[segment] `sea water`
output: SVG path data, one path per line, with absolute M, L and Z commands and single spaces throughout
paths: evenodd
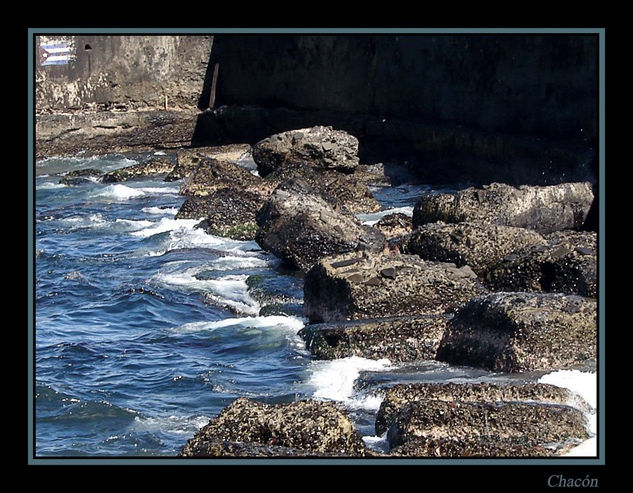
M 105 172 L 133 164 L 148 156 L 109 155 L 98 157 L 48 158 L 35 164 L 35 265 L 34 282 L 35 328 L 35 452 L 37 456 L 176 456 L 190 437 L 238 396 L 270 403 L 284 403 L 306 398 L 337 401 L 347 409 L 368 446 L 386 451 L 385 438 L 374 436 L 374 420 L 386 387 L 395 383 L 492 381 L 515 378 L 432 361 L 399 364 L 356 357 L 327 361 L 314 361 L 297 333 L 307 321 L 302 317 L 302 276 L 284 269 L 278 260 L 251 241 L 239 241 L 209 235 L 194 226 L 200 221 L 174 218 L 185 197 L 178 195 L 180 182 L 166 183 L 159 178 L 104 185 L 93 178 L 73 187 L 58 183 L 68 171 L 93 167 Z M 419 195 L 438 191 L 424 185 L 404 185 L 390 188 L 372 188 L 383 209 L 377 214 L 359 215 L 360 220 L 371 225 L 391 211 L 411 215 Z

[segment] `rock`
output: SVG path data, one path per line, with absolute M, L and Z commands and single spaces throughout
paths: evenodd
M 186 457 L 283 457 L 290 457 L 294 458 L 303 457 L 346 457 L 346 455 L 341 453 L 323 453 L 307 450 L 302 450 L 276 445 L 266 445 L 250 442 L 234 442 L 223 440 L 200 441 L 186 453 L 189 455 L 180 454 Z
M 280 258 L 291 267 L 306 271 L 316 262 L 323 257 L 361 249 L 378 250 L 384 246 L 384 238 L 381 233 L 361 224 L 354 216 L 342 210 L 336 210 L 319 195 L 315 193 L 308 183 L 298 178 L 294 178 L 284 182 L 278 186 L 257 214 L 257 223 L 260 228 L 255 239 L 260 246 Z
M 288 179 L 298 178 L 306 182 L 314 193 L 318 194 L 336 209 L 343 208 L 352 213 L 370 213 L 380 210 L 380 205 L 365 184 L 355 179 L 354 175 L 347 175 L 333 170 L 312 168 L 308 166 L 294 165 L 285 165 L 278 168 L 263 179 L 262 183 L 271 190 Z
M 189 174 L 182 184 L 179 194 L 184 195 L 198 197 L 203 197 L 208 195 L 215 190 L 224 188 L 241 189 L 239 190 L 247 189 L 254 192 L 262 191 L 262 179 L 253 175 L 245 169 L 231 162 L 212 159 L 205 160 L 200 162 L 193 172 Z
M 472 437 L 455 439 L 449 438 L 415 438 L 402 445 L 395 447 L 389 452 L 389 456 L 398 457 L 521 457 L 549 457 L 561 452 L 542 445 L 536 445 L 525 441 L 521 437 L 505 438 L 481 436 Z
M 287 448 L 297 451 L 305 451 L 328 455 L 365 456 L 365 445 L 349 418 L 332 403 L 307 400 L 284 404 L 270 405 L 243 398 L 238 398 L 195 434 L 185 445 L 180 455 L 186 457 L 208 455 L 218 450 L 213 444 L 219 441 L 235 442 L 268 447 L 284 447 L 276 450 L 285 453 Z M 274 449 L 266 448 L 271 453 Z
M 65 174 L 59 181 L 60 184 L 71 185 L 77 185 L 82 184 L 88 182 L 87 177 L 97 177 L 102 175 L 102 171 L 97 169 L 86 168 L 88 169 L 83 169 L 71 171 Z
M 301 161 L 312 167 L 330 169 L 351 173 L 358 165 L 358 140 L 344 131 L 335 130 L 331 127 L 317 126 L 313 127 L 289 131 L 273 135 L 255 144 L 252 151 L 252 156 L 257 165 L 260 176 L 264 177 L 285 163 L 292 161 Z
M 597 298 L 597 234 L 592 232 L 560 231 L 547 235 L 545 244 L 520 249 L 511 256 L 507 257 L 487 273 L 485 282 L 490 289 L 496 291 L 517 291 L 556 292 Z
M 376 164 L 369 165 L 363 164 L 359 164 L 354 171 L 353 176 L 359 182 L 369 186 L 369 185 L 386 187 L 393 185 L 391 177 L 386 174 L 384 165 L 381 162 Z
M 546 233 L 567 229 L 578 229 L 582 227 L 593 201 L 592 187 L 588 181 L 547 186 L 523 186 L 516 188 L 505 184 L 495 183 L 478 188 L 471 187 L 453 194 L 446 193 L 424 195 L 416 205 L 413 215 L 414 228 L 430 223 L 440 221 L 448 223 L 471 222 L 479 222 L 532 229 L 541 233 Z
M 304 288 L 304 313 L 312 323 L 418 314 L 438 314 L 455 309 L 472 297 L 482 294 L 487 291 L 477 280 L 476 276 L 468 266 L 457 268 L 455 264 L 426 261 L 414 255 L 371 254 L 354 252 L 323 259 L 311 268 L 305 277 Z M 379 273 L 394 269 L 394 277 L 384 276 Z
M 438 222 L 425 224 L 417 228 L 411 235 L 407 243 L 407 251 L 424 259 L 437 261 L 452 262 L 458 266 L 469 265 L 478 276 L 484 277 L 488 271 L 512 252 L 518 249 L 530 246 L 546 244 L 545 239 L 538 233 L 528 229 L 482 223 L 465 223 L 449 224 Z
M 392 317 L 346 322 L 307 325 L 298 333 L 306 342 L 306 347 L 316 359 L 325 360 L 355 356 L 371 359 L 387 358 L 393 362 L 411 361 L 435 358 L 436 351 L 442 338 L 448 318 L 442 315 L 427 315 L 429 316 Z
M 437 359 L 454 364 L 479 367 L 498 372 L 516 372 L 558 369 L 596 357 L 597 327 L 596 300 L 573 295 L 529 293 L 494 293 L 472 299 L 459 310 L 448 324 L 443 338 L 437 351 Z
M 175 166 L 173 162 L 165 159 L 150 159 L 149 161 L 122 168 L 106 173 L 100 177 L 100 181 L 104 183 L 120 182 L 140 178 L 169 173 Z
M 412 218 L 402 213 L 392 213 L 384 216 L 376 223 L 372 226 L 384 234 L 387 239 L 393 239 L 409 235 L 412 231 Z M 410 252 L 414 254 L 418 252 Z
M 189 148 L 191 149 L 181 149 L 177 151 L 177 163 L 173 170 L 165 177 L 165 181 L 173 181 L 184 178 L 195 170 L 195 169 L 202 161 L 212 159 L 234 163 L 250 151 L 251 146 L 247 144 L 232 144 L 231 145 Z
M 375 427 L 376 435 L 382 435 L 391 425 L 395 415 L 400 409 L 413 402 L 423 402 L 429 400 L 438 400 L 446 402 L 483 402 L 492 403 L 521 401 L 554 404 L 572 404 L 587 411 L 591 410 L 590 406 L 579 396 L 564 388 L 548 384 L 535 383 L 517 384 L 503 384 L 481 383 L 466 384 L 456 383 L 425 383 L 419 384 L 395 385 L 387 390 L 376 417 Z

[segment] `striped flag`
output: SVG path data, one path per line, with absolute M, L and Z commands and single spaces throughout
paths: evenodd
M 74 51 L 69 43 L 61 42 L 56 43 L 41 43 L 39 47 L 40 65 L 44 66 L 49 65 L 64 65 L 75 59 Z

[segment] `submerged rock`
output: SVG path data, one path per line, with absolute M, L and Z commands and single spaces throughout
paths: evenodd
M 106 173 L 100 177 L 100 181 L 104 183 L 109 183 L 126 181 L 139 178 L 169 173 L 175 166 L 173 162 L 165 159 L 150 159 L 150 160 L 130 166 L 122 168 Z
M 260 176 L 264 177 L 286 163 L 294 161 L 303 161 L 306 165 L 318 168 L 331 169 L 351 173 L 358 165 L 358 140 L 353 136 L 341 130 L 335 130 L 331 127 L 317 126 L 313 127 L 289 131 L 273 135 L 255 144 L 252 151 L 253 158 L 256 163 Z
M 216 445 L 218 441 L 223 441 L 243 444 L 272 456 L 276 451 L 286 456 L 289 448 L 301 455 L 303 451 L 320 454 L 329 455 L 365 456 L 365 446 L 359 434 L 348 417 L 332 403 L 307 400 L 284 404 L 270 405 L 243 398 L 238 398 L 195 434 L 185 445 L 180 455 L 185 457 L 225 455 L 226 447 Z M 237 450 L 233 447 L 233 454 Z
M 425 383 L 421 384 L 395 385 L 387 390 L 376 417 L 375 428 L 377 435 L 382 435 L 390 427 L 397 412 L 410 403 L 431 400 L 438 400 L 446 402 L 482 402 L 493 403 L 522 401 L 526 402 L 554 404 L 572 404 L 585 410 L 590 410 L 589 405 L 579 396 L 567 389 L 547 384 L 536 383 L 518 384 L 503 384 L 481 383 L 464 384 L 458 383 Z
M 453 194 L 444 193 L 433 195 L 424 195 L 414 209 L 413 222 L 414 227 L 439 221 L 450 223 L 469 222 L 479 222 L 532 229 L 541 233 L 546 233 L 567 229 L 580 229 L 584 223 L 594 198 L 590 182 L 580 182 L 546 186 L 523 186 L 516 188 L 506 184 L 494 183 L 478 188 L 471 187 Z
M 427 316 L 391 317 L 338 323 L 313 324 L 305 326 L 298 334 L 306 341 L 306 347 L 316 359 L 332 359 L 356 356 L 372 359 L 386 358 L 394 362 L 413 361 L 434 358 L 446 326 L 447 317 L 442 315 L 429 315 Z
M 255 239 L 260 246 L 280 258 L 289 265 L 304 271 L 309 269 L 313 264 L 323 257 L 361 249 L 380 250 L 385 242 L 381 233 L 361 224 L 353 215 L 337 209 L 313 191 L 309 184 L 298 178 L 293 178 L 278 186 L 257 214 L 258 231 Z
M 321 322 L 419 314 L 439 314 L 456 308 L 471 298 L 487 291 L 477 280 L 476 274 L 467 266 L 459 268 L 451 263 L 425 261 L 414 255 L 369 254 L 365 252 L 354 252 L 323 259 L 312 267 L 306 276 L 304 283 L 304 306 L 305 314 L 313 324 Z
M 224 188 L 232 188 L 238 190 L 248 189 L 256 192 L 262 189 L 262 179 L 253 175 L 248 170 L 228 161 L 224 161 L 212 159 L 205 159 L 200 162 L 193 172 L 189 174 L 183 183 L 180 189 L 179 194 L 196 197 L 203 197 L 207 196 L 216 190 Z
M 472 299 L 460 309 L 449 323 L 437 352 L 437 359 L 453 364 L 474 366 L 501 372 L 519 372 L 535 370 L 547 370 L 563 368 L 596 357 L 597 329 L 596 300 L 573 295 L 529 293 L 494 293 Z
M 556 292 L 597 298 L 597 236 L 595 232 L 560 231 L 547 235 L 544 244 L 523 248 L 504 258 L 501 262 L 488 272 L 485 281 L 489 288 L 496 291 L 519 291 Z
M 469 265 L 478 276 L 484 277 L 488 270 L 500 262 L 508 255 L 518 249 L 536 245 L 542 245 L 546 243 L 544 238 L 537 232 L 522 228 L 481 223 L 465 223 L 449 224 L 439 222 L 421 225 L 412 233 L 407 244 L 407 252 L 418 255 L 423 259 L 455 263 L 458 266 Z M 524 274 L 516 272 L 518 276 Z
M 177 153 L 177 163 L 173 170 L 165 177 L 165 181 L 173 181 L 184 178 L 195 170 L 195 169 L 202 161 L 210 159 L 234 163 L 251 150 L 251 146 L 247 144 L 232 144 L 231 145 L 189 148 L 191 149 L 180 149 Z
M 59 181 L 60 184 L 71 185 L 79 185 L 88 182 L 87 177 L 97 177 L 102 175 L 102 171 L 97 169 L 87 168 L 83 169 L 71 171 L 64 175 Z

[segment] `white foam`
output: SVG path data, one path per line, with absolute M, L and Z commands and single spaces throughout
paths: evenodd
M 597 432 L 597 372 L 583 372 L 576 370 L 560 370 L 545 375 L 538 380 L 539 383 L 549 384 L 568 389 L 582 397 L 584 401 L 593 408 L 585 413 L 588 421 L 587 428 L 589 432 L 593 436 L 568 452 L 565 456 L 597 456 L 597 441 L 595 436 Z
M 160 272 L 153 276 L 152 280 L 164 285 L 179 287 L 187 291 L 195 291 L 203 293 L 210 299 L 233 308 L 242 313 L 250 315 L 258 315 L 260 307 L 258 302 L 249 296 L 247 282 L 248 275 L 230 275 L 215 279 L 198 279 L 194 276 L 201 271 L 202 267 L 194 267 L 178 272 L 170 272 L 168 273 Z
M 181 435 L 192 435 L 209 422 L 210 418 L 205 416 L 181 416 L 169 415 L 171 416 L 147 417 L 135 417 L 132 425 L 135 431 L 155 433 L 163 433 Z
M 218 270 L 224 270 L 245 269 L 267 267 L 271 262 L 254 256 L 241 256 L 227 255 L 211 262 L 211 268 Z
M 291 333 L 296 333 L 303 328 L 305 321 L 299 318 L 290 316 L 260 316 L 252 317 L 230 318 L 217 321 L 208 321 L 188 323 L 172 329 L 177 332 L 192 332 L 207 331 L 219 328 L 233 327 L 254 328 L 281 328 L 288 329 Z
M 151 194 L 173 194 L 177 195 L 179 191 L 179 187 L 169 186 L 162 187 L 139 187 L 134 189 L 144 193 Z
M 67 185 L 62 183 L 50 182 L 44 182 L 36 185 L 36 190 L 56 189 L 63 188 L 67 188 Z
M 132 233 L 133 236 L 148 237 L 169 231 L 183 230 L 187 233 L 193 230 L 193 227 L 200 221 L 193 219 L 182 219 L 162 218 L 157 222 L 152 222 L 145 228 Z
M 360 375 L 361 371 L 380 371 L 393 368 L 389 359 L 372 360 L 355 356 L 327 361 L 311 361 L 311 369 L 312 373 L 307 384 L 317 387 L 312 396 L 317 398 L 340 401 L 351 407 L 373 409 L 381 403 L 376 396 L 364 396 L 360 398 L 354 396 L 354 382 Z
M 357 214 L 356 217 L 361 220 L 362 224 L 371 226 L 375 224 L 383 217 L 390 214 L 401 213 L 406 215 L 412 218 L 414 207 L 399 207 L 397 208 L 388 209 L 374 213 L 366 214 Z
M 91 194 L 92 197 L 104 198 L 118 200 L 127 200 L 131 198 L 138 197 L 145 195 L 143 191 L 119 184 L 107 186 L 100 190 Z
M 67 226 L 70 230 L 74 229 L 90 227 L 94 228 L 98 227 L 102 227 L 108 224 L 108 221 L 104 219 L 100 213 L 96 213 L 85 216 L 72 216 L 58 220 L 62 225 Z
M 144 212 L 148 214 L 156 214 L 163 215 L 161 214 L 172 215 L 176 215 L 179 210 L 178 208 L 170 208 L 150 207 L 147 207 L 140 209 Z
M 154 155 L 157 155 L 162 156 L 167 154 L 163 151 L 158 151 L 154 152 Z
M 152 221 L 144 220 L 135 220 L 119 219 L 115 219 L 115 225 L 121 227 L 125 230 L 135 232 L 151 226 L 153 223 Z

